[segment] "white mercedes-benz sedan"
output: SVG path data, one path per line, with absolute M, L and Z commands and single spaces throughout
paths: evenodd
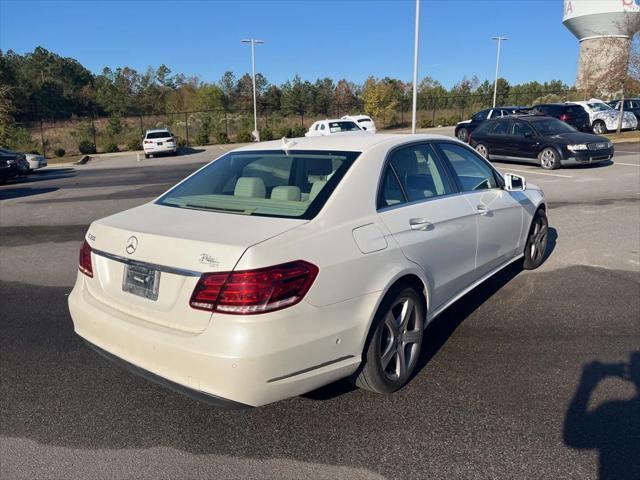
M 433 135 L 367 135 L 355 134 L 265 142 L 238 148 L 214 160 L 150 203 L 92 222 L 81 249 L 77 281 L 68 301 L 76 332 L 102 355 L 144 376 L 197 399 L 232 408 L 258 406 L 304 393 L 344 377 L 351 377 L 359 387 L 389 394 L 406 384 L 416 367 L 426 324 L 470 290 L 508 264 L 523 257 L 523 268 L 534 269 L 544 261 L 548 226 L 543 192 L 520 177 L 501 173 L 469 147 L 455 139 Z

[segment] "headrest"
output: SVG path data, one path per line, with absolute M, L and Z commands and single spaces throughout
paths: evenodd
M 278 200 L 301 201 L 301 191 L 299 187 L 295 186 L 280 186 L 273 188 L 270 198 L 274 200 Z
M 321 180 L 313 183 L 309 194 L 309 201 L 313 201 L 314 199 L 320 192 L 325 186 L 327 183 L 327 181 Z
M 258 177 L 242 177 L 237 180 L 234 192 L 234 196 L 244 197 L 265 198 L 266 192 L 264 181 Z

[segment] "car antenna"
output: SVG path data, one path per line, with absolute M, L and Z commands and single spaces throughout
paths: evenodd
M 283 146 L 282 146 L 285 151 L 289 150 L 291 148 L 297 144 L 298 143 L 294 141 L 286 138 L 287 137 L 282 137 L 282 142 Z

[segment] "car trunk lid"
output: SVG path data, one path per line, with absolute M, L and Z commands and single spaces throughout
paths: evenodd
M 87 235 L 92 251 L 94 278 L 87 283 L 89 292 L 98 300 L 133 317 L 156 324 L 189 332 L 198 332 L 205 329 L 210 319 L 211 313 L 191 309 L 189 299 L 202 272 L 231 271 L 247 248 L 305 223 L 301 220 L 238 215 L 147 204 L 140 207 L 111 216 L 93 223 Z

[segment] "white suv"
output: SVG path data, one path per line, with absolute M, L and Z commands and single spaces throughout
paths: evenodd
M 171 153 L 175 154 L 177 151 L 177 143 L 175 138 L 171 132 L 167 129 L 148 129 L 143 140 L 143 148 L 146 159 L 153 155 L 163 153 Z
M 354 121 L 364 130 L 374 133 L 377 131 L 374 121 L 369 116 L 365 115 L 345 115 L 341 118 L 344 120 L 350 120 Z
M 588 101 L 582 101 L 568 102 L 582 106 L 589 116 L 593 132 L 598 135 L 601 135 L 611 131 L 617 130 L 620 115 L 619 111 L 614 109 L 609 105 L 598 99 L 591 99 Z M 632 112 L 624 111 L 621 130 L 635 130 L 638 125 L 638 120 Z

